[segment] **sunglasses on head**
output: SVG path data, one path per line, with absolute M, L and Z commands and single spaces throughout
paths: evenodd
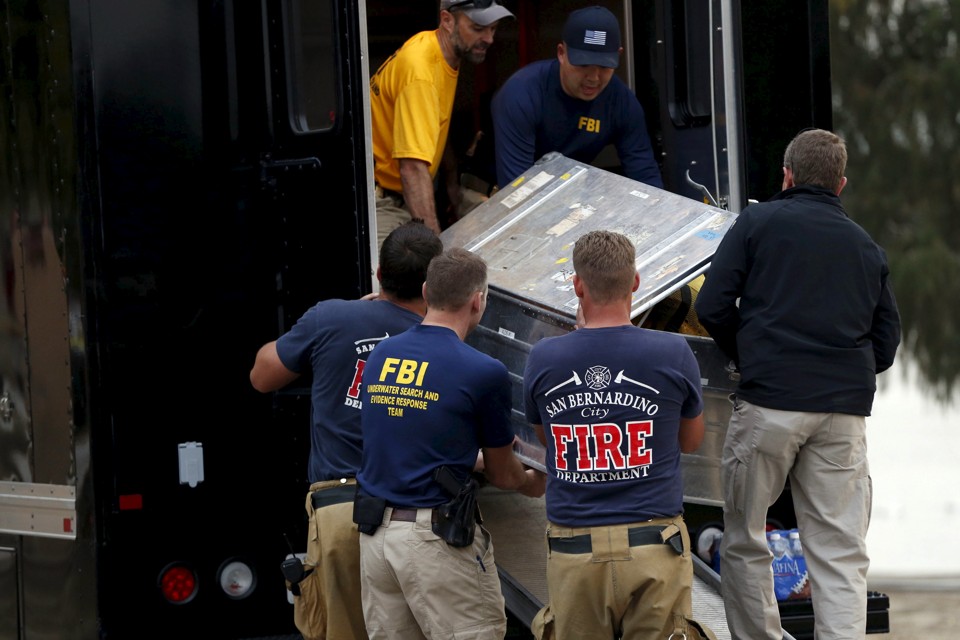
M 446 11 L 450 11 L 471 5 L 478 9 L 486 9 L 496 2 L 496 0 L 462 0 L 462 1 L 454 3 L 447 7 Z

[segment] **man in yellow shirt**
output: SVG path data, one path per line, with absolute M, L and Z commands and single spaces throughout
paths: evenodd
M 481 63 L 492 44 L 499 20 L 515 16 L 495 0 L 441 0 L 438 29 L 417 33 L 382 64 L 370 80 L 370 91 L 376 196 L 378 246 L 394 228 L 413 218 L 419 218 L 436 233 L 440 232 L 434 196 L 434 180 L 445 150 L 460 66 L 463 61 Z

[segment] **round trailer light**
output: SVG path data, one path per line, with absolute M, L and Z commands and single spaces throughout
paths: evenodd
M 238 560 L 230 560 L 221 565 L 218 575 L 219 583 L 223 591 L 229 598 L 238 600 L 248 597 L 253 591 L 256 585 L 256 574 L 248 564 Z
M 197 577 L 193 570 L 185 565 L 175 563 L 169 565 L 160 572 L 159 585 L 163 597 L 172 604 L 183 604 L 189 602 L 195 597 L 198 586 Z

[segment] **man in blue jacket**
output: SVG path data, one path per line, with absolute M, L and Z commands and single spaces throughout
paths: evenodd
M 581 162 L 590 163 L 610 143 L 614 142 L 625 176 L 663 189 L 663 183 L 646 128 L 644 112 L 634 92 L 614 74 L 622 52 L 619 24 L 615 16 L 606 8 L 594 6 L 571 12 L 563 29 L 563 40 L 557 46 L 557 59 L 539 61 L 526 66 L 512 75 L 494 97 L 491 107 L 494 127 L 497 182 L 500 189 L 531 167 L 544 154 L 555 151 Z
M 861 638 L 865 635 L 867 598 L 866 577 L 869 560 L 865 544 L 872 500 L 865 431 L 876 389 L 876 374 L 891 367 L 900 339 L 900 323 L 884 251 L 846 214 L 838 196 L 844 186 L 847 155 L 844 140 L 829 131 L 814 129 L 801 132 L 785 149 L 783 190 L 769 201 L 745 208 L 720 244 L 695 305 L 700 321 L 739 369 L 741 374 L 720 465 L 725 498 L 721 569 L 726 615 L 733 638 L 780 639 L 782 634 L 769 553 L 764 533 L 767 508 L 775 502 L 788 479 L 809 572 L 818 639 Z

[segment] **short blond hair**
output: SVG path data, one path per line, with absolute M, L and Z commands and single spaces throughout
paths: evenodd
M 588 288 L 594 300 L 600 304 L 608 304 L 632 293 L 636 270 L 634 244 L 624 235 L 613 231 L 597 230 L 586 233 L 576 241 L 573 251 L 573 263 L 575 272 Z

